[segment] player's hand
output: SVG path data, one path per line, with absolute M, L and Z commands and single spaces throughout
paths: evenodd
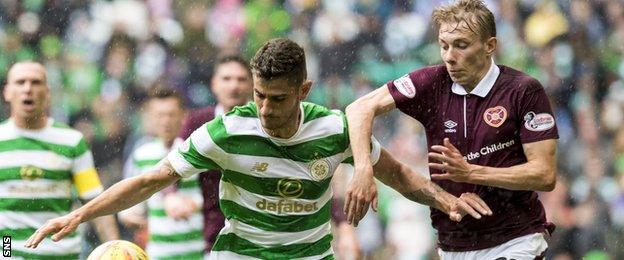
M 354 175 L 347 188 L 346 193 L 344 211 L 347 216 L 347 220 L 349 224 L 353 224 L 356 228 L 359 222 L 366 214 L 371 203 L 374 211 L 377 212 L 377 191 L 374 179 L 372 166 L 367 168 L 361 169 L 356 168 Z
M 444 138 L 443 145 L 436 145 L 432 146 L 432 150 L 435 151 L 428 154 L 430 158 L 440 162 L 438 163 L 429 163 L 430 168 L 442 171 L 444 174 L 431 174 L 431 180 L 451 180 L 457 182 L 468 182 L 473 166 L 466 161 L 460 151 L 454 146 L 450 142 L 448 138 Z
M 30 248 L 36 248 L 43 239 L 50 234 L 55 234 L 50 238 L 56 242 L 75 231 L 80 223 L 81 223 L 80 218 L 70 213 L 70 214 L 60 217 L 52 219 L 48 221 L 41 227 L 35 231 L 25 243 L 25 247 Z
M 449 213 L 449 218 L 454 221 L 458 222 L 462 220 L 465 215 L 470 215 L 476 219 L 481 219 L 482 215 L 489 216 L 493 214 L 492 211 L 486 203 L 477 195 L 473 193 L 463 193 L 451 206 Z
M 179 193 L 170 193 L 165 196 L 164 202 L 164 206 L 166 214 L 170 217 L 177 219 L 187 219 L 196 211 L 198 207 L 195 202 L 188 198 L 178 194 Z

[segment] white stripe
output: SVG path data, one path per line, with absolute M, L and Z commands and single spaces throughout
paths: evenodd
M 68 180 L 59 180 L 37 179 L 35 180 L 12 180 L 0 182 L 0 198 L 23 198 L 28 199 L 51 198 L 71 198 L 71 182 Z
M 93 168 L 94 168 L 93 156 L 90 150 L 87 150 L 86 152 L 74 159 L 73 169 L 72 170 L 73 174 L 76 174 L 88 169 Z
M 49 254 L 54 254 L 58 255 L 79 253 L 80 251 L 81 236 L 78 235 L 74 237 L 66 237 L 58 242 L 53 242 L 50 238 L 46 238 L 40 243 L 36 249 L 32 249 L 24 247 L 26 240 L 12 240 L 12 248 L 23 252 L 35 254 L 40 254 L 44 255 Z
M 221 181 L 220 184 L 219 195 L 220 199 L 232 201 L 243 207 L 256 211 L 258 211 L 280 216 L 305 215 L 309 215 L 318 212 L 332 197 L 332 187 L 328 187 L 324 194 L 320 198 L 312 200 L 302 199 L 287 199 L 280 197 L 265 196 L 249 192 L 244 189 L 230 183 Z M 258 209 L 257 203 L 265 199 L 267 202 L 278 203 L 293 202 L 306 205 L 316 202 L 317 210 L 306 212 L 289 212 L 287 213 L 283 212 L 279 213 L 277 212 Z
M 74 147 L 79 143 L 83 136 L 79 131 L 69 128 L 64 128 L 52 127 L 51 124 L 53 122 L 51 118 L 48 118 L 49 123 L 44 129 L 38 130 L 29 130 L 17 128 L 11 121 L 5 124 L 0 134 L 0 141 L 15 139 L 21 137 L 26 137 L 49 143 Z
M 255 117 L 244 117 L 233 115 L 227 116 L 223 116 L 223 123 L 229 135 L 252 135 L 270 139 L 282 145 L 294 145 L 313 140 L 337 134 L 344 134 L 344 122 L 341 115 L 331 114 L 326 116 L 318 118 L 303 124 L 297 133 L 292 137 L 288 139 L 280 139 L 271 137 L 264 132 L 261 128 L 261 124 L 259 119 Z
M 34 228 L 39 228 L 48 220 L 62 216 L 62 213 L 50 212 L 16 212 L 2 211 L 0 214 L 0 229 L 11 229 Z
M 191 134 L 190 138 L 193 145 L 199 153 L 205 157 L 210 159 L 216 163 L 222 168 L 224 164 L 230 156 L 215 143 L 210 136 L 206 127 L 200 127 Z
M 292 178 L 319 181 L 312 178 L 310 171 L 310 165 L 317 161 L 312 161 L 308 163 L 295 161 L 283 158 L 268 157 L 262 156 L 242 155 L 236 154 L 231 156 L 229 162 L 223 166 L 227 169 L 253 176 L 263 178 L 269 177 L 274 178 Z M 318 159 L 321 160 L 327 160 L 330 165 L 327 176 L 323 179 L 331 178 L 336 168 L 342 161 L 344 157 L 344 153 L 339 153 L 329 157 Z M 253 167 L 258 163 L 267 163 L 268 165 L 265 171 L 259 172 Z
M 237 254 L 233 252 L 229 251 L 211 251 L 209 257 L 208 255 L 208 260 L 229 260 L 233 259 L 244 260 L 251 260 L 260 259 L 244 255 Z
M 297 258 L 295 259 L 302 260 L 314 260 L 321 259 L 334 253 L 332 248 L 330 247 L 325 253 L 315 256 L 306 257 L 302 258 Z
M 206 171 L 205 169 L 198 169 L 194 167 L 188 162 L 183 158 L 182 154 L 181 154 L 176 150 L 172 150 L 167 157 L 167 159 L 170 163 L 173 168 L 180 176 L 184 178 Z
M 25 150 L 17 150 L 13 151 L 0 152 L 0 168 L 20 167 L 25 165 L 29 165 L 50 170 L 72 170 L 71 166 L 73 165 L 72 160 L 68 158 L 51 151 Z
M 341 116 L 335 114 L 331 114 L 326 116 L 318 118 L 303 124 L 299 135 L 294 137 L 296 138 L 287 144 L 289 145 L 293 145 L 338 134 L 344 134 L 344 122 Z
M 235 115 L 225 116 L 224 114 L 223 119 L 223 124 L 228 135 L 251 135 L 264 137 L 268 137 L 261 128 L 260 120 L 256 117 L 243 117 Z
M 150 241 L 147 246 L 146 250 L 150 258 L 162 257 L 171 255 L 175 255 L 195 251 L 200 251 L 205 250 L 206 247 L 204 239 L 201 240 L 177 242 L 157 243 Z
M 148 219 L 149 230 L 150 234 L 165 235 L 170 235 L 190 232 L 193 231 L 202 230 L 204 225 L 203 218 L 203 214 L 200 212 L 193 214 L 186 220 L 176 220 L 172 218 L 168 217 L 157 217 L 149 216 Z
M 331 224 L 328 222 L 316 228 L 299 232 L 274 232 L 262 230 L 233 219 L 227 220 L 226 218 L 224 228 L 222 229 L 221 234 L 225 234 L 232 233 L 253 243 L 265 247 L 270 247 L 306 243 L 312 243 L 317 241 L 331 233 Z

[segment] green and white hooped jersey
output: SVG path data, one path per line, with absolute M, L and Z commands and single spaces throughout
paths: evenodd
M 332 194 L 330 180 L 339 163 L 352 162 L 346 119 L 343 113 L 310 103 L 303 102 L 301 106 L 302 118 L 297 132 L 289 139 L 274 138 L 265 133 L 257 116 L 257 109 L 254 103 L 239 107 L 199 128 L 182 144 L 168 155 L 168 159 L 176 171 L 183 176 L 190 176 L 211 169 L 221 170 L 223 174 L 220 184 L 220 206 L 226 218 L 226 223 L 212 249 L 209 259 L 293 259 L 297 258 L 312 259 L 333 259 L 330 226 Z M 375 164 L 379 157 L 380 148 L 378 143 L 373 141 L 372 158 Z
M 203 236 L 203 214 L 201 210 L 194 213 L 186 220 L 176 220 L 167 216 L 164 209 L 164 192 L 157 192 L 146 201 L 128 210 L 132 211 L 138 207 L 147 212 L 149 239 L 146 251 L 151 259 L 203 259 L 205 253 L 206 245 Z M 133 153 L 131 159 L 132 167 L 125 169 L 131 172 L 124 174 L 129 177 L 137 175 L 154 169 L 159 161 L 167 156 L 170 151 L 160 140 L 155 140 L 139 146 Z M 198 205 L 203 205 L 203 196 L 198 181 L 197 174 L 186 178 L 181 179 L 177 191 L 181 195 L 191 199 Z M 177 138 L 174 142 L 172 150 L 184 140 Z
M 74 201 L 74 192 L 82 199 L 91 199 L 101 193 L 103 189 L 93 163 L 92 154 L 81 133 L 49 118 L 46 125 L 43 129 L 31 130 L 18 128 L 11 119 L 0 123 L 0 235 L 12 237 L 12 258 L 39 259 L 79 259 L 81 238 L 76 232 L 58 242 L 54 242 L 45 238 L 35 250 L 24 247 L 26 240 L 48 220 L 65 215 L 69 212 Z

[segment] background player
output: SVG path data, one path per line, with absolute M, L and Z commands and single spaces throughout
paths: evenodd
M 177 190 L 166 194 L 162 192 L 156 193 L 147 200 L 119 213 L 120 220 L 128 226 L 145 226 L 144 222 L 147 214 L 147 224 L 149 233 L 146 250 L 151 259 L 165 259 L 169 258 L 190 259 L 202 259 L 206 248 L 202 233 L 204 224 L 202 210 L 203 200 L 198 180 L 199 174 L 180 180 Z M 182 97 L 171 89 L 157 88 L 152 90 L 146 102 L 147 112 L 153 120 L 152 125 L 156 134 L 156 139 L 140 146 L 135 150 L 129 160 L 132 166 L 123 174 L 127 177 L 134 177 L 153 169 L 160 160 L 181 143 L 183 139 L 177 138 L 185 113 Z
M 13 245 L 12 256 L 27 259 L 47 257 L 58 259 L 78 259 L 82 237 L 75 233 L 69 234 L 69 238 L 58 243 L 44 242 L 38 250 L 27 249 L 23 246 L 30 233 L 49 219 L 67 214 L 70 210 L 73 202 L 72 192 L 74 188 L 82 202 L 101 194 L 102 188 L 97 172 L 94 167 L 92 154 L 82 135 L 77 131 L 48 117 L 47 113 L 50 103 L 50 91 L 48 86 L 45 68 L 41 64 L 29 61 L 15 63 L 8 71 L 7 80 L 3 93 L 5 101 L 11 104 L 11 117 L 0 124 L 0 235 L 11 236 Z M 119 235 L 114 217 L 108 215 L 93 219 L 98 235 L 102 241 L 118 239 Z

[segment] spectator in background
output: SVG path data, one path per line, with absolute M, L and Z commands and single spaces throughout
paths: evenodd
M 142 229 L 147 226 L 148 236 L 146 251 L 151 259 L 169 259 L 173 258 L 186 259 L 203 259 L 206 247 L 202 232 L 204 225 L 202 210 L 203 200 L 196 174 L 192 177 L 181 179 L 178 183 L 178 190 L 174 192 L 158 192 L 145 201 L 119 213 L 120 220 L 128 227 Z M 146 102 L 147 112 L 154 121 L 153 125 L 156 139 L 141 145 L 134 151 L 129 159 L 131 165 L 124 174 L 126 178 L 131 178 L 150 171 L 156 167 L 157 163 L 184 140 L 177 137 L 185 114 L 183 100 L 178 93 L 170 89 L 157 89 L 152 89 Z

